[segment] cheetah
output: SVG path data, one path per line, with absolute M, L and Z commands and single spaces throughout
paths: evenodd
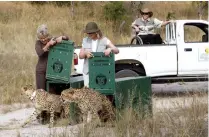
M 23 127 L 29 123 L 33 120 L 34 116 L 36 116 L 36 117 L 41 114 L 42 111 L 45 111 L 50 112 L 50 122 L 49 127 L 53 127 L 54 125 L 54 114 L 55 112 L 62 113 L 60 112 L 64 111 L 64 117 L 67 118 L 69 117 L 69 111 L 70 103 L 66 103 L 65 105 L 62 101 L 61 102 L 60 95 L 51 94 L 42 89 L 38 89 L 36 90 L 30 85 L 21 88 L 22 92 L 22 94 L 26 95 L 33 103 L 35 108 L 35 110 L 31 116 L 21 125 Z
M 101 125 L 101 121 L 99 113 L 99 112 L 106 115 L 102 115 L 108 117 L 108 119 L 114 120 L 115 118 L 115 114 L 114 109 L 111 102 L 110 101 L 107 97 L 92 89 L 86 87 L 79 89 L 75 89 L 73 88 L 67 89 L 61 92 L 61 99 L 62 99 L 64 103 L 69 102 L 73 102 L 77 103 L 78 107 L 79 107 L 81 112 L 83 116 L 83 121 L 84 123 L 88 123 L 92 121 L 92 118 L 95 118 Z

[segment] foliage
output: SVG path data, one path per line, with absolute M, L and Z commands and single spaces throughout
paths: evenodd
M 172 20 L 176 19 L 175 14 L 175 12 L 168 12 L 166 18 L 166 20 L 169 20 L 174 19 Z
M 201 7 L 206 10 L 208 9 L 208 1 L 194 1 L 192 2 L 193 6 Z
M 125 17 L 126 11 L 123 5 L 123 2 L 119 1 L 115 2 L 117 1 L 115 1 L 107 3 L 104 7 L 104 15 L 107 20 L 110 20 L 115 22 L 116 23 L 118 21 L 120 21 Z
M 122 20 L 125 20 L 127 12 L 124 6 L 122 1 L 112 1 L 114 2 L 109 2 L 106 4 L 105 5 L 103 11 L 104 9 L 104 14 L 105 20 L 108 20 L 113 22 L 113 26 L 112 27 L 113 31 L 117 31 L 119 27 Z M 117 35 L 115 32 L 114 35 Z
M 83 5 L 91 5 L 92 3 L 92 1 L 81 1 L 79 2 Z
M 61 7 L 66 6 L 70 6 L 71 5 L 71 1 L 49 1 L 51 2 L 47 1 L 31 1 L 30 3 L 34 5 L 39 5 L 37 6 L 41 5 L 40 6 L 42 5 L 49 4 L 49 3 L 56 6 Z
M 134 14 L 138 15 L 140 11 L 145 3 L 146 2 L 140 1 L 132 1 L 130 2 L 129 11 L 132 13 L 130 14 Z
M 33 5 L 43 5 L 49 3 L 46 1 L 31 1 L 30 3 Z
M 199 19 L 201 19 L 203 14 L 204 14 L 206 10 L 207 13 L 208 9 L 208 1 L 196 1 L 192 2 L 192 5 L 197 8 L 197 12 L 199 17 Z

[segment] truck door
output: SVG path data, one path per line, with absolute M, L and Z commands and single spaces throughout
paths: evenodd
M 189 22 L 187 21 L 178 26 L 177 37 L 178 57 L 178 75 L 204 75 L 208 73 L 209 53 L 208 31 L 208 23 L 199 22 L 195 22 L 193 21 Z

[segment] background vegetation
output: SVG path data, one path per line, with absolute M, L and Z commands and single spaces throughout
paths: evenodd
M 0 2 L 0 27 L 1 31 L 0 36 L 0 40 L 1 46 L 0 53 L 4 53 L 11 52 L 11 48 L 14 53 L 20 53 L 35 54 L 34 49 L 34 42 L 36 39 L 36 30 L 39 25 L 44 23 L 48 25 L 49 31 L 54 35 L 60 35 L 64 34 L 69 35 L 72 40 L 75 41 L 76 45 L 81 45 L 81 42 L 84 35 L 82 31 L 87 23 L 87 22 L 92 21 L 97 22 L 103 33 L 107 36 L 116 44 L 124 44 L 130 42 L 130 35 L 131 31 L 130 24 L 137 18 L 140 8 L 146 7 L 150 8 L 153 12 L 155 17 L 161 20 L 165 20 L 169 13 L 173 13 L 176 19 L 198 19 L 198 5 L 193 2 L 153 2 L 137 2 L 139 1 L 131 2 L 74 2 L 64 2 L 58 1 L 60 2 Z M 202 9 L 204 9 L 204 13 L 202 19 L 207 20 L 208 13 L 207 10 L 207 6 Z

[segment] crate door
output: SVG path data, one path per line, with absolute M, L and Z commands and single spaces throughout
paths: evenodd
M 95 52 L 93 53 L 94 57 L 90 59 L 89 60 L 89 87 L 94 89 L 102 93 L 102 94 L 113 95 L 115 90 L 115 69 L 114 54 L 110 54 L 110 56 L 108 57 L 103 54 L 105 53 L 99 52 Z
M 69 83 L 71 71 L 72 59 L 73 61 L 74 43 L 71 41 L 62 41 L 61 43 L 57 44 L 53 47 L 50 49 L 48 59 L 47 67 L 46 78 L 47 80 L 58 81 L 62 83 Z

